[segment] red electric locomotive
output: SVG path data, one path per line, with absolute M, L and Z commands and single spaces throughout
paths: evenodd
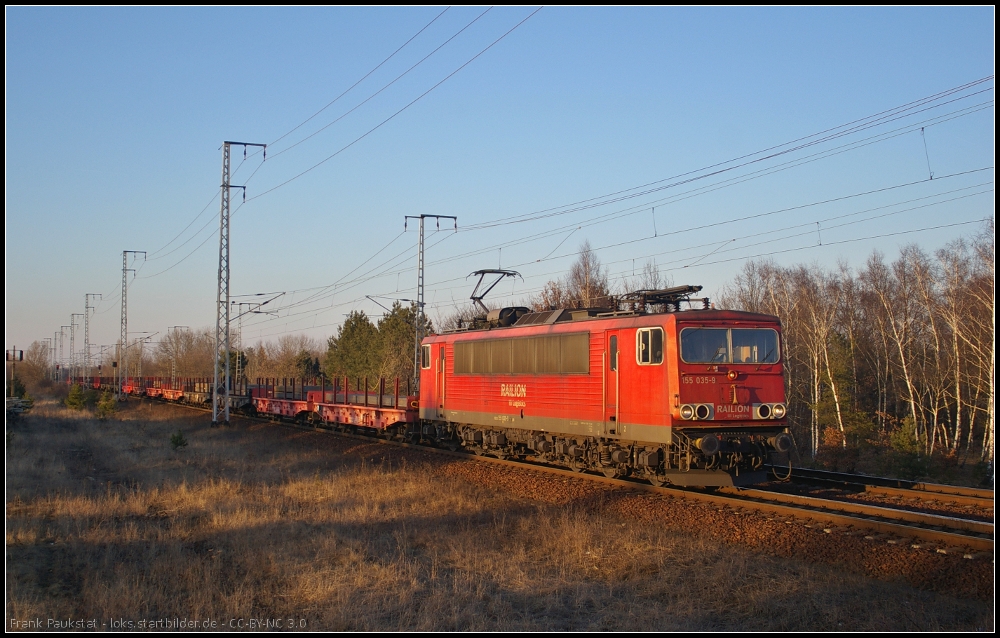
M 522 458 L 615 476 L 635 476 L 657 485 L 715 486 L 746 485 L 767 481 L 764 464 L 786 465 L 793 441 L 787 431 L 780 321 L 775 316 L 710 308 L 706 298 L 698 309 L 689 308 L 700 286 L 682 286 L 664 290 L 640 291 L 618 300 L 616 309 L 557 309 L 534 313 L 523 307 L 494 310 L 464 329 L 427 337 L 422 342 L 419 398 L 379 384 L 374 395 L 366 382 L 352 390 L 348 379 L 311 385 L 290 380 L 259 382 L 229 399 L 234 410 L 353 431 L 445 446 L 505 458 Z M 185 380 L 179 388 L 156 379 L 133 380 L 129 391 L 198 403 L 210 401 L 208 383 Z M 474 274 L 513 275 L 513 271 L 480 271 Z M 481 294 L 471 298 L 484 310 Z
M 780 321 L 775 316 L 710 308 L 706 298 L 701 309 L 680 309 L 701 286 L 682 286 L 659 291 L 641 291 L 620 302 L 618 309 L 563 309 L 532 313 L 526 308 L 507 308 L 491 312 L 486 320 L 467 329 L 428 337 L 422 341 L 419 415 L 423 437 L 481 454 L 525 458 L 616 476 L 635 475 L 658 485 L 666 483 L 704 486 L 745 485 L 766 481 L 765 463 L 786 464 L 793 441 L 787 431 Z

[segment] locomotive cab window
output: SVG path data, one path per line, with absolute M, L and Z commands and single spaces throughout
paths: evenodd
M 768 329 L 731 329 L 732 350 L 732 363 L 776 363 L 778 359 L 778 344 L 776 331 Z
M 618 347 L 618 338 L 615 334 L 610 337 L 609 352 L 609 369 L 612 371 L 616 371 L 618 367 L 617 365 Z
M 637 362 L 641 365 L 657 365 L 662 363 L 663 359 L 664 334 L 662 328 L 643 328 L 637 331 Z
M 423 345 L 421 348 L 421 366 L 424 370 L 430 368 L 431 364 L 431 346 L 427 345 Z

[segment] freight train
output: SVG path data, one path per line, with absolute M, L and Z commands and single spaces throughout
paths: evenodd
M 707 299 L 691 300 L 701 286 L 680 286 L 663 290 L 642 290 L 617 301 L 614 308 L 569 308 L 534 312 L 522 307 L 497 309 L 461 328 L 423 338 L 420 348 L 419 391 L 412 394 L 397 381 L 389 389 L 383 380 L 370 387 L 368 381 L 341 379 L 312 381 L 259 379 L 256 383 L 234 389 L 233 410 L 393 438 L 503 458 L 524 459 L 617 477 L 631 476 L 657 485 L 704 486 L 743 486 L 767 481 L 765 466 L 787 465 L 793 444 L 787 425 L 780 321 L 775 316 L 711 308 Z M 144 378 L 129 384 L 131 392 L 174 400 L 209 403 L 211 383 Z

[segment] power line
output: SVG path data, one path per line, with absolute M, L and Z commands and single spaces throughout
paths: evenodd
M 875 121 L 868 123 L 787 149 L 776 151 L 765 156 L 685 179 L 681 178 L 715 168 L 794 143 L 791 142 L 715 164 L 705 168 L 691 171 L 613 193 L 531 213 L 468 225 L 464 227 L 465 231 L 527 222 L 584 210 L 618 202 L 715 176 L 740 168 L 771 159 L 884 124 L 935 108 L 985 92 L 992 91 L 993 86 L 973 93 L 922 109 L 897 115 L 891 118 L 882 117 Z M 657 186 L 637 193 L 623 194 L 651 186 Z M 989 105 L 993 101 L 988 101 L 975 106 Z M 661 183 L 671 180 L 679 180 L 665 185 Z M 799 140 L 824 134 L 825 131 Z M 897 130 L 906 129 L 914 125 L 908 125 Z
M 824 243 L 823 247 L 889 237 L 954 227 L 988 221 L 988 217 L 978 219 L 941 225 L 887 233 Z M 699 265 L 704 266 L 758 258 L 817 248 L 814 244 L 793 248 L 771 251 L 763 253 L 708 262 Z M 672 268 L 667 270 L 678 270 L 678 268 Z
M 213 196 L 201 211 L 173 238 L 157 250 L 150 253 L 150 255 L 154 255 L 158 253 L 174 242 L 196 222 L 214 202 L 215 198 L 219 196 L 217 192 Z
M 658 199 L 641 203 L 584 220 L 539 233 L 534 233 L 453 256 L 433 262 L 429 265 L 471 255 L 479 255 L 482 251 L 511 246 L 560 234 L 570 229 L 591 226 L 643 212 L 653 205 L 659 206 L 676 203 L 725 188 L 861 148 L 912 132 L 923 126 L 933 126 L 987 108 L 992 103 L 986 102 L 885 132 L 773 166 L 764 168 L 739 176 Z M 987 167 L 938 177 L 938 180 L 994 168 Z M 894 186 L 887 189 L 929 182 L 925 179 Z M 464 227 L 458 232 L 471 232 L 489 227 Z M 645 237 L 627 242 L 644 241 L 651 238 Z M 867 193 L 860 193 L 849 197 Z
M 824 243 L 824 247 L 910 234 L 955 227 L 989 221 L 989 217 L 947 224 L 866 236 Z M 754 259 L 793 252 L 815 249 L 815 244 L 778 250 L 698 264 L 700 266 L 704 266 L 735 261 Z M 302 328 L 293 329 L 256 335 L 258 339 L 273 337 L 294 332 L 300 332 Z M 362 301 L 366 298 L 362 296 L 336 305 L 330 308 L 340 308 Z M 427 306 L 431 308 L 438 308 L 447 307 L 447 303 L 428 303 Z M 311 327 L 320 328 L 337 326 L 341 322 L 332 322 Z M 527 290 L 523 294 L 543 290 L 541 288 Z M 676 268 L 667 268 L 666 271 L 682 270 L 682 267 Z
M 450 75 L 427 91 L 412 102 L 399 111 L 398 111 L 392 116 L 379 125 L 379 127 L 397 115 L 420 99 L 428 93 L 433 90 L 442 83 L 448 79 L 453 75 L 463 68 L 472 61 L 476 59 L 475 57 L 471 59 L 471 60 L 461 67 L 460 67 Z M 503 35 L 503 36 L 488 47 L 479 53 L 476 57 L 477 57 L 483 53 L 502 39 L 512 31 L 522 24 L 525 21 L 534 15 L 539 10 L 537 10 L 534 12 L 526 18 L 520 23 L 514 27 L 509 31 Z M 288 183 L 289 182 L 285 182 L 285 183 L 279 185 L 257 196 L 258 197 L 262 196 L 275 189 Z M 177 265 L 182 262 L 177 262 L 177 263 L 172 266 L 171 266 L 165 270 L 150 276 L 150 277 L 155 276 L 156 276 L 163 273 Z M 870 123 L 862 127 L 856 127 L 856 130 L 851 132 L 857 132 L 857 130 L 865 130 L 864 129 L 864 128 L 869 127 L 875 125 L 871 123 Z M 364 262 L 353 270 L 350 272 L 353 272 L 359 268 L 376 256 L 374 254 L 373 256 Z M 828 139 L 834 139 L 839 136 L 847 133 L 843 133 L 839 133 L 836 135 L 832 135 L 827 138 Z M 355 142 L 359 141 L 361 139 L 378 128 L 378 127 L 375 127 L 375 129 L 373 129 L 357 140 L 355 140 Z M 192 222 L 188 224 L 188 225 L 185 229 L 181 231 L 181 235 L 194 223 L 194 219 Z M 313 168 L 314 168 L 320 164 L 317 164 L 317 165 L 300 174 L 300 175 L 293 178 L 292 177 L 293 180 L 307 172 Z M 805 145 L 803 145 L 799 148 L 804 148 L 815 143 L 819 143 L 818 141 Z M 308 297 L 307 300 L 303 300 L 297 304 L 296 305 L 302 304 L 308 302 Z M 977 81 L 978 82 L 984 81 L 990 79 L 992 79 L 992 75 L 988 77 L 983 80 Z M 159 250 L 161 250 L 167 246 L 169 246 L 172 242 L 176 240 L 176 238 L 170 242 L 162 248 Z M 189 257 L 194 251 L 191 251 L 193 252 L 189 254 L 180 261 L 183 261 Z M 942 105 L 938 104 L 927 108 L 936 108 Z M 892 119 L 886 119 L 886 121 L 880 123 L 883 124 L 889 122 L 887 121 L 892 121 Z M 978 91 L 981 92 L 992 90 L 992 88 L 988 88 L 990 89 L 983 89 L 983 91 Z M 969 96 L 968 95 L 955 99 L 964 99 Z M 338 154 L 342 151 L 346 149 L 347 147 L 344 147 L 344 149 L 342 149 L 335 154 L 334 155 Z M 628 189 L 625 191 L 618 191 L 623 193 L 635 189 Z M 201 243 L 199 246 L 204 245 L 207 241 L 207 239 Z M 327 160 L 322 160 L 324 161 L 319 163 L 321 164 L 329 159 L 330 159 L 334 156 L 330 156 Z M 692 173 L 692 172 L 689 172 L 681 175 L 688 175 Z M 942 179 L 942 177 L 937 177 L 934 179 L 938 180 Z M 969 83 L 969 85 L 965 85 L 966 87 L 974 84 L 976 83 Z M 727 162 L 723 162 L 723 163 L 715 165 L 712 166 L 715 166 L 724 164 Z M 775 148 L 780 148 L 781 144 L 777 147 L 772 147 L 772 149 Z M 594 201 L 592 200 L 581 200 L 585 202 L 588 201 Z M 733 168 L 738 168 L 736 167 L 731 167 L 730 169 L 726 169 L 726 170 L 730 170 Z M 526 219 L 522 221 L 531 221 L 533 220 L 529 220 Z M 958 90 L 961 88 L 966 88 L 964 87 L 958 87 L 960 88 L 954 90 Z M 913 113 L 909 113 L 906 115 L 913 115 Z M 854 122 L 859 122 L 863 120 L 857 120 Z M 836 129 L 828 129 L 828 131 L 834 130 Z M 654 182 L 650 184 L 655 184 L 659 182 Z M 800 140 L 803 139 L 809 139 L 807 138 L 800 138 Z M 791 152 L 789 151 L 784 151 L 781 153 L 787 152 Z M 380 253 L 382 251 L 380 250 L 376 255 Z M 336 285 L 336 281 L 335 284 L 331 284 L 331 286 Z M 634 196 L 638 196 L 642 194 L 638 194 Z M 777 156 L 777 154 L 776 154 L 771 157 Z M 259 165 L 257 170 L 259 170 L 260 166 Z M 349 274 L 344 276 L 346 277 L 351 273 L 348 273 Z M 211 204 L 211 202 L 209 202 L 209 207 Z M 768 159 L 766 158 L 759 158 L 762 159 Z M 643 188 L 641 187 L 634 187 L 637 188 Z M 595 199 L 601 199 L 599 198 L 592 198 Z M 975 93 L 971 94 L 975 96 Z M 949 102 L 945 102 L 946 105 Z M 888 111 L 884 112 L 882 113 L 887 113 Z M 848 126 L 846 125 L 842 125 L 842 127 L 844 126 Z M 700 177 L 697 179 L 701 179 L 702 177 Z M 916 183 L 921 183 L 919 182 L 913 182 Z M 200 229 L 199 233 L 202 232 Z M 199 248 L 196 248 L 195 251 L 197 250 Z M 200 212 L 199 216 L 202 214 Z M 901 107 L 896 107 L 899 108 L 903 108 Z M 928 110 L 926 109 L 921 109 L 924 110 Z M 747 156 L 742 156 L 745 157 L 749 157 Z M 732 161 L 736 161 L 734 160 L 729 160 Z M 759 160 L 754 160 L 757 161 L 761 161 Z M 693 171 L 693 172 L 697 172 L 698 171 Z M 659 180 L 662 181 L 666 181 L 664 180 Z M 923 181 L 927 181 L 925 180 L 920 180 Z M 877 191 L 872 191 L 875 192 L 879 192 Z M 726 223 L 724 222 L 719 222 L 722 223 Z M 934 97 L 936 96 L 932 96 L 930 97 Z M 954 101 L 956 100 L 952 100 L 950 101 Z M 921 111 L 917 111 L 915 112 L 919 112 Z M 900 116 L 898 117 L 902 117 L 904 116 Z M 984 169 L 980 169 L 978 170 L 982 170 Z M 702 176 L 704 177 L 708 177 L 706 176 Z M 672 178 L 668 178 L 666 179 L 670 179 Z M 288 180 L 288 181 L 292 181 L 292 180 Z M 606 197 L 608 196 L 604 196 L 602 197 Z M 213 200 L 214 202 L 214 198 L 213 196 Z M 605 203 L 609 203 L 611 202 L 607 202 Z M 173 252 L 175 251 L 171 251 L 171 253 Z M 437 262 L 435 263 L 439 263 L 441 262 Z M 350 143 L 353 144 L 354 142 Z M 752 156 L 753 154 L 749 155 Z M 251 198 L 253 199 L 257 198 L 255 197 L 256 198 Z M 203 226 L 202 231 L 204 228 Z M 210 239 L 211 237 L 207 238 Z M 250 176 L 253 177 L 253 175 Z M 874 116 L 869 116 L 872 117 Z M 863 118 L 866 119 L 868 118 Z M 839 128 L 841 127 L 836 127 Z M 814 134 L 817 135 L 819 134 Z M 347 146 L 349 147 L 350 145 Z M 703 170 L 705 169 L 700 169 Z M 889 187 L 892 188 L 894 187 Z M 605 204 L 600 204 L 603 205 Z M 206 208 L 207 210 L 207 205 Z M 548 209 L 551 210 L 553 209 Z M 235 215 L 235 210 L 234 213 Z M 180 236 L 179 234 L 178 237 Z M 187 243 L 186 241 L 185 244 Z M 392 243 L 391 241 L 390 244 Z
M 811 227 L 814 223 L 833 221 L 884 209 L 955 193 L 994 183 L 990 181 L 970 186 L 935 194 L 853 212 L 810 221 L 794 225 L 787 225 L 779 228 L 766 231 L 756 231 L 753 237 L 754 241 L 758 241 L 765 236 L 807 226 Z M 869 217 L 853 222 L 827 227 L 832 229 L 847 225 L 869 221 L 883 217 L 937 205 L 991 192 L 993 188 L 988 190 L 961 196 L 949 199 Z M 720 241 L 714 241 L 709 243 L 638 256 L 634 256 L 624 259 L 605 262 L 606 265 L 633 261 L 637 259 L 645 259 L 683 252 L 694 249 L 718 245 Z M 670 234 L 680 234 L 732 222 L 744 221 L 758 217 L 754 215 L 715 224 L 684 229 Z M 594 252 L 598 252 L 647 239 L 655 239 L 652 237 L 647 237 L 640 240 L 630 240 L 593 248 Z M 530 279 L 540 277 L 546 277 L 558 274 L 557 272 L 551 272 L 527 276 Z M 537 263 L 542 260 L 519 263 L 512 267 L 519 268 Z M 462 276 L 456 278 L 439 281 L 433 285 L 463 280 Z M 570 256 L 575 253 L 567 253 L 544 261 L 552 261 Z M 733 239 L 725 239 L 723 245 L 731 243 Z M 772 241 L 779 241 L 789 237 L 783 237 Z M 804 208 L 801 206 L 792 208 L 792 210 Z
M 278 311 L 286 311 L 309 303 L 314 304 L 373 280 L 388 274 L 396 274 L 391 269 L 412 258 L 411 251 L 416 247 L 410 247 L 401 253 L 380 265 L 371 269 L 356 279 L 342 283 L 340 288 L 329 293 L 314 298 L 307 302 L 306 300 L 290 303 L 278 309 Z M 325 311 L 325 308 L 305 310 L 295 315 L 288 315 L 271 318 L 260 319 L 255 325 L 285 319 L 289 316 L 304 315 Z M 443 238 L 432 244 L 431 249 L 455 234 L 451 232 L 445 232 Z M 382 271 L 372 275 L 369 274 L 382 267 Z M 432 237 L 439 233 L 435 232 Z
M 271 145 L 275 144 L 303 126 L 338 101 L 385 64 L 449 10 L 451 7 L 447 7 L 381 62 L 339 95 L 305 120 L 277 138 Z M 218 196 L 218 191 L 201 211 L 173 238 L 160 248 L 151 252 L 149 261 L 162 258 L 176 251 L 176 249 L 158 258 L 154 256 L 170 245 L 180 237 L 205 213 Z M 245 158 L 233 172 L 234 176 L 240 169 L 247 158 Z M 199 235 L 207 225 L 207 224 L 194 234 Z M 255 151 L 251 156 L 255 155 L 261 151 Z M 189 238 L 182 246 L 187 243 Z
M 688 228 L 664 234 L 662 237 L 732 223 L 749 220 L 769 215 L 799 210 L 809 207 L 840 201 L 861 196 L 883 192 L 923 183 L 929 180 L 919 180 L 828 199 L 732 219 L 705 225 Z M 306 298 L 289 304 L 278 310 L 283 311 L 328 299 L 330 295 L 323 293 L 343 282 L 345 278 L 369 262 L 399 239 L 402 233 L 395 237 L 381 249 L 335 282 L 324 286 L 287 292 L 299 292 L 318 291 Z M 359 277 L 346 282 L 342 287 L 333 292 L 337 294 L 361 284 L 397 272 L 391 270 L 394 262 L 398 264 L 411 258 L 409 253 L 413 248 L 408 248 L 382 264 L 364 273 Z M 864 213 L 944 195 L 977 187 L 992 182 L 985 183 L 903 201 L 888 205 L 824 219 L 819 221 L 827 221 Z M 976 169 L 938 177 L 937 181 L 991 169 L 992 167 Z M 595 251 L 604 250 L 639 241 L 645 241 L 649 237 L 598 247 Z M 555 257 L 519 264 L 515 267 L 541 262 L 563 258 L 571 254 L 566 254 Z M 307 310 L 300 314 L 306 315 L 320 313 L 328 309 L 319 309 Z M 289 314 L 275 319 L 264 319 L 256 325 L 288 318 Z M 814 223 L 815 222 L 769 231 L 763 234 L 767 234 Z M 433 263 L 441 263 L 445 261 L 453 261 L 456 257 L 452 256 L 444 260 L 440 260 Z M 435 245 L 451 236 L 450 231 Z M 655 255 L 669 254 L 673 250 L 666 253 L 656 253 Z M 384 266 L 388 266 L 379 272 L 375 272 Z M 896 214 L 903 211 L 896 211 L 888 214 Z M 480 250 L 469 254 L 480 254 Z M 640 258 L 645 258 L 653 255 L 648 255 Z M 931 205 L 945 202 L 937 202 Z
M 978 219 L 943 225 L 920 228 L 854 238 L 824 243 L 823 247 L 894 236 L 960 226 L 987 221 L 991 218 Z M 699 266 L 704 266 L 765 257 L 786 253 L 819 248 L 814 244 L 792 248 L 777 250 L 751 255 L 747 255 L 697 264 Z M 545 287 L 529 288 L 521 294 L 528 294 L 541 292 Z M 626 279 L 628 271 L 623 271 L 610 277 L 612 279 Z M 666 271 L 672 271 L 683 270 L 689 266 L 667 267 Z M 443 304 L 427 304 L 432 307 L 441 307 Z M 811 232 L 795 235 L 799 236 L 811 234 Z M 724 244 L 732 242 L 727 240 Z M 659 268 L 665 264 L 659 264 Z
M 247 201 L 251 201 L 263 196 L 295 180 L 321 165 L 352 146 L 356 143 L 388 122 L 407 109 L 460 71 L 466 66 L 476 59 L 503 39 L 522 24 L 529 19 L 536 13 L 541 10 L 541 6 L 501 36 L 494 41 L 488 46 L 482 50 L 475 56 L 470 59 L 461 66 L 422 94 L 376 126 L 350 143 L 343 147 L 333 154 L 315 165 L 284 182 L 255 196 L 248 199 Z M 170 270 L 184 261 L 203 246 L 206 244 L 211 235 L 205 239 L 187 255 L 169 267 L 155 274 L 146 277 L 154 277 L 164 273 Z M 489 9 L 485 11 L 468 24 L 451 38 L 418 63 L 422 62 L 439 49 L 449 42 L 483 16 Z M 174 252 L 187 243 L 196 236 L 205 230 L 211 222 L 210 220 L 189 239 L 169 253 L 166 254 L 168 255 Z M 258 166 L 258 169 L 249 177 L 245 181 L 247 184 L 253 177 L 261 166 Z M 417 65 L 413 65 L 406 73 L 413 69 Z M 378 92 L 380 92 L 389 86 L 388 84 Z M 291 147 L 284 149 L 288 151 Z M 402 75 L 396 78 L 398 80 Z M 164 255 L 159 258 L 165 257 L 166 255 Z M 235 215 L 236 211 L 232 213 Z M 397 80 L 393 80 L 394 83 Z M 365 100 L 366 103 L 369 100 Z
M 335 308 L 360 301 L 360 298 L 334 305 L 328 308 L 308 310 L 303 312 L 267 320 L 260 322 L 254 325 L 260 326 L 265 324 L 283 320 L 287 323 L 290 318 L 297 316 L 302 317 L 299 321 L 312 317 Z M 895 211 L 881 215 L 837 225 L 829 228 L 836 228 L 874 220 L 878 218 L 910 211 L 929 206 L 932 206 L 976 195 L 984 194 L 993 190 L 991 190 L 950 199 L 921 206 Z M 705 263 L 690 264 L 673 268 L 668 268 L 668 270 L 680 270 L 697 265 L 707 265 L 747 258 L 755 258 L 767 254 L 778 254 L 782 252 L 788 252 L 791 250 L 801 250 L 809 248 L 814 248 L 816 246 L 806 246 L 798 248 L 780 251 L 772 251 L 772 253 L 764 253 L 750 257 L 743 257 L 719 260 Z M 806 226 L 811 226 L 813 222 L 805 223 L 772 230 L 755 236 L 755 241 L 762 235 L 772 234 L 796 228 L 800 228 Z M 891 233 L 887 235 L 877 235 L 834 242 L 828 242 L 824 245 L 835 245 L 852 241 L 860 241 L 864 239 L 876 238 L 884 236 L 890 236 L 897 233 Z M 805 235 L 811 234 L 811 230 L 806 232 L 780 237 L 771 241 L 778 242 Z M 848 217 L 870 211 L 858 211 L 858 212 L 830 217 L 819 221 L 826 221 Z M 978 220 L 973 220 L 973 222 L 964 222 L 957 224 L 938 226 L 922 229 L 911 230 L 901 232 L 917 232 L 921 230 L 925 230 L 950 227 L 950 226 L 971 223 Z M 676 249 L 657 254 L 660 256 L 666 254 L 683 252 L 698 247 L 686 247 L 682 249 Z M 522 291 L 522 294 L 528 294 L 540 292 L 544 287 L 530 288 L 526 291 Z M 722 247 L 736 240 L 727 240 L 714 251 L 705 256 L 706 257 L 716 252 Z M 528 277 L 531 278 L 550 276 L 557 273 L 550 273 Z M 723 252 L 730 252 L 741 249 L 743 247 L 737 247 Z M 608 263 L 619 263 L 630 260 L 609 261 Z M 690 257 L 677 260 L 678 261 L 690 261 Z M 713 242 L 707 246 L 717 245 L 720 242 Z M 904 201 L 893 205 L 898 205 L 908 203 Z M 432 307 L 439 307 L 434 304 L 427 304 Z M 879 207 L 871 210 L 877 210 L 886 207 Z M 597 248 L 596 253 L 604 248 Z M 454 281 L 460 278 L 449 280 Z M 441 291 L 439 287 L 436 291 Z
M 272 146 L 300 128 L 307 123 L 316 117 L 343 97 L 385 64 L 447 12 L 451 8 L 449 5 L 416 33 L 394 51 L 366 74 L 345 90 L 339 95 L 305 120 L 277 138 L 267 145 Z
M 172 239 L 158 249 L 150 253 L 150 255 L 155 255 L 171 244 L 184 234 L 208 209 L 214 202 L 215 198 L 219 196 L 217 191 L 203 209 Z M 148 261 L 159 259 L 171 254 L 181 247 L 179 247 L 162 256 L 155 258 L 151 257 Z M 246 157 L 236 169 L 238 171 L 241 166 L 246 162 Z M 199 234 L 204 227 L 194 234 Z M 190 239 L 186 241 L 181 246 L 187 243 Z
M 138 279 L 147 279 L 159 276 L 171 270 L 185 261 L 190 257 L 209 241 L 215 235 L 209 234 L 203 241 L 186 255 L 171 265 L 158 272 L 142 277 L 135 277 Z M 232 216 L 236 214 L 244 204 L 243 202 L 233 211 Z M 208 222 L 199 232 L 198 234 L 210 223 L 215 220 L 213 219 Z M 197 234 L 191 237 L 192 240 Z
M 885 114 L 897 115 L 900 110 L 907 109 L 911 109 L 915 106 L 921 106 L 939 98 L 950 95 L 962 90 L 989 80 L 993 78 L 993 76 L 989 76 L 966 84 L 934 95 L 923 98 L 910 103 L 871 115 L 852 122 L 807 136 L 792 141 L 784 144 L 773 146 L 763 151 L 758 151 L 758 152 L 742 156 L 735 159 L 740 159 L 753 156 L 754 155 L 781 147 L 789 144 L 808 139 L 842 128 L 861 122 L 865 122 L 874 118 L 884 119 L 889 116 Z M 473 61 L 483 53 L 505 37 L 512 31 L 521 25 L 525 21 L 534 15 L 539 10 L 537 10 L 516 25 L 510 30 L 487 47 L 478 54 L 440 82 L 432 87 L 427 91 L 412 102 L 405 106 L 380 124 L 338 151 L 326 159 L 287 181 L 254 197 L 250 198 L 252 200 L 262 196 L 294 180 L 317 167 L 349 147 L 381 126 L 406 109 L 449 78 Z M 593 207 L 600 205 L 604 205 L 625 199 L 639 196 L 667 188 L 675 186 L 680 184 L 671 184 L 669 185 L 661 186 L 655 189 L 641 193 L 632 194 L 625 198 L 620 198 L 616 200 L 606 201 L 599 204 L 593 204 L 589 206 L 571 210 L 566 210 L 553 214 L 557 215 L 566 214 L 570 212 L 575 212 L 582 209 Z M 184 261 L 208 242 L 212 235 L 209 235 L 206 239 L 201 242 L 198 246 L 187 255 L 171 266 L 157 273 L 142 278 L 148 278 L 157 276 L 170 270 Z M 159 259 L 175 252 L 188 243 L 207 228 L 211 223 L 210 219 L 202 228 L 187 240 L 170 252 L 155 259 Z M 838 149 L 827 149 L 829 150 L 818 153 L 813 156 L 807 156 L 807 158 L 801 158 L 798 160 L 794 160 L 786 164 L 798 165 L 797 162 L 804 162 L 808 159 L 814 157 L 817 159 L 822 159 L 825 154 L 834 153 L 832 152 Z M 490 222 L 485 222 L 478 225 L 474 224 L 466 227 L 462 231 L 468 231 L 491 227 L 486 225 Z M 969 95 L 963 96 L 955 100 L 951 100 L 942 104 L 938 104 L 928 108 L 935 108 L 959 99 L 964 99 L 971 96 L 985 91 L 992 90 L 992 87 L 991 87 Z M 523 219 L 516 219 L 497 223 L 493 225 L 500 225 L 510 223 L 519 223 L 525 221 L 534 221 L 531 219 L 523 218 L 526 216 L 518 216 Z M 939 123 L 932 120 L 938 120 L 947 116 L 945 116 L 939 116 L 926 121 L 922 123 L 925 126 L 933 125 Z M 871 140 L 883 136 L 889 135 L 895 131 L 889 131 L 866 139 Z M 855 127 L 854 133 L 858 130 L 862 130 L 869 127 L 874 124 L 869 123 L 861 127 Z M 844 145 L 840 148 L 850 147 L 855 144 L 859 144 L 866 140 L 862 140 Z M 261 163 L 246 181 L 249 182 L 261 167 Z M 763 169 L 764 174 L 769 174 L 778 168 L 777 167 L 773 167 L 770 169 Z M 828 136 L 824 141 L 838 137 L 846 133 L 837 133 L 839 134 Z M 907 129 L 918 126 L 916 125 L 908 125 L 907 127 L 903 127 L 900 129 L 896 129 L 896 131 L 904 130 L 908 132 Z M 720 166 L 736 160 L 728 160 L 728 161 L 715 164 L 710 167 Z M 697 170 L 695 171 L 690 171 L 687 173 L 681 174 L 681 176 L 688 175 L 698 172 Z M 734 183 L 739 183 L 751 178 L 745 176 L 745 177 Z M 819 142 L 810 142 L 812 143 L 802 145 L 798 148 L 802 148 Z M 642 188 L 642 186 L 624 190 L 626 191 L 619 191 L 619 193 L 627 192 L 636 188 Z M 580 200 L 583 202 L 593 201 L 602 198 L 593 198 L 589 200 Z M 988 102 L 968 108 L 975 108 L 979 106 L 988 105 Z M 211 200 L 206 207 L 198 216 L 200 217 L 211 203 Z M 652 184 L 657 184 L 667 180 L 658 180 L 660 181 L 649 183 Z M 705 176 L 701 176 L 695 179 L 702 179 L 711 175 L 707 175 Z M 717 186 L 710 189 L 713 190 L 723 187 L 725 186 Z M 768 158 L 762 158 L 749 163 L 757 162 Z M 194 219 L 185 229 L 189 228 L 195 221 Z M 727 168 L 726 171 L 734 169 L 740 166 Z M 666 200 L 662 200 L 654 203 L 658 205 Z M 886 121 L 892 121 L 890 118 L 889 120 L 881 122 L 883 124 L 888 122 Z M 953 113 L 960 113 L 967 108 Z M 481 14 L 475 19 L 477 20 L 484 14 Z M 167 244 L 171 243 L 176 240 L 176 237 Z M 692 180 L 684 180 L 686 181 L 681 183 L 686 183 Z M 646 206 L 650 205 L 649 203 L 639 206 Z M 549 217 L 553 215 L 545 215 L 542 217 Z M 776 154 L 769 157 L 774 157 L 779 154 Z M 790 151 L 783 151 L 781 154 Z M 853 148 L 848 148 L 848 150 L 853 150 Z M 237 211 L 233 211 L 235 216 Z M 906 115 L 911 115 L 914 113 L 910 113 Z M 557 210 L 555 209 L 546 209 L 549 210 Z M 920 109 L 924 111 L 928 109 Z M 705 169 L 697 169 L 701 171 Z M 673 178 L 665 178 L 669 180 Z M 180 233 L 183 234 L 184 230 Z M 899 119 L 897 117 L 893 119 Z M 814 159 L 810 161 L 816 161 Z M 940 176 L 938 179 L 942 179 Z
M 447 40 L 395 78 L 364 100 L 326 125 L 284 149 L 274 154 L 274 158 L 294 148 L 335 124 L 380 94 L 432 56 L 438 51 L 449 43 L 470 27 L 494 7 L 489 7 Z
M 300 178 L 338 155 L 380 128 L 413 105 L 481 56 L 542 9 L 540 6 L 525 18 L 451 73 L 406 105 L 363 134 L 324 159 L 289 179 L 255 196 L 251 200 L 262 197 Z
M 664 233 L 658 237 L 642 237 L 600 247 L 600 250 L 619 247 L 643 241 L 701 230 L 739 222 L 746 221 L 785 212 L 789 212 L 827 203 L 845 200 L 852 197 L 885 191 L 889 188 L 837 198 L 740 217 Z M 854 215 L 912 202 L 940 196 L 994 183 L 990 181 L 953 190 L 895 203 L 850 214 Z M 534 262 L 553 260 L 564 258 L 573 254 L 568 253 Z M 931 180 L 922 180 L 907 185 L 925 183 Z M 514 267 L 521 267 L 533 262 L 527 262 Z M 945 178 L 941 177 L 938 181 Z M 836 219 L 840 217 L 829 218 Z M 816 222 L 808 222 L 812 224 Z

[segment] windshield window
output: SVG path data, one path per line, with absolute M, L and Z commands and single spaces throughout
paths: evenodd
M 731 333 L 732 347 L 732 363 L 774 363 L 778 361 L 777 340 L 777 332 L 769 329 L 732 329 Z
M 728 330 L 724 329 L 696 328 L 686 328 L 681 331 L 681 352 L 683 361 L 691 363 L 729 363 L 728 344 Z
M 724 363 L 775 363 L 779 360 L 778 339 L 777 331 L 771 329 L 684 328 L 681 332 L 681 357 L 684 362 L 717 364 Z

